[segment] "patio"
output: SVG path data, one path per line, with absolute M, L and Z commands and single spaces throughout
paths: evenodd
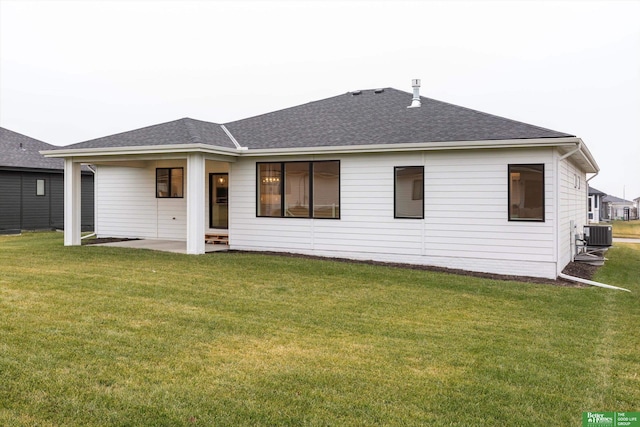
M 140 239 L 138 240 L 130 240 L 115 242 L 94 244 L 97 246 L 104 246 L 121 247 L 143 249 L 186 254 L 186 241 L 160 240 Z M 205 244 L 205 253 L 227 251 L 230 246 L 223 244 Z

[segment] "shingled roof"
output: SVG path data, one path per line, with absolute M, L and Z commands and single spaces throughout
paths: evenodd
M 198 143 L 227 148 L 237 148 L 219 124 L 187 118 L 177 120 L 95 139 L 63 147 L 67 149 L 90 148 L 123 147 L 151 146 L 185 144 L 194 144 Z
M 0 128 L 0 168 L 5 169 L 12 169 L 16 168 L 25 169 L 34 169 L 63 170 L 64 166 L 64 160 L 59 158 L 46 158 L 40 154 L 40 150 L 50 150 L 59 148 L 44 142 L 1 127 Z
M 225 124 L 240 145 L 250 148 L 289 148 L 411 143 L 552 138 L 572 137 L 572 135 L 538 127 L 428 98 L 421 97 L 422 106 L 418 108 L 406 108 L 411 104 L 412 94 L 391 88 L 356 91 L 274 112 Z

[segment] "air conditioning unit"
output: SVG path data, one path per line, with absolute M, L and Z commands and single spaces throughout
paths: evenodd
M 588 246 L 596 246 L 607 247 L 612 246 L 612 226 L 610 225 L 601 226 L 591 225 L 584 225 L 584 238 Z

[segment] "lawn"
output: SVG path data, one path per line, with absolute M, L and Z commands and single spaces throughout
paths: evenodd
M 640 220 L 635 220 L 633 221 L 613 221 L 613 227 L 612 231 L 613 237 L 626 238 L 636 238 L 640 239 Z
M 23 426 L 223 426 L 324 425 L 355 426 L 385 425 L 483 426 L 489 425 L 580 426 L 582 411 L 640 411 L 640 244 L 620 244 L 608 252 L 609 260 L 593 279 L 630 289 L 631 293 L 592 287 L 580 288 L 502 281 L 370 265 L 242 253 L 220 253 L 192 256 L 108 247 L 63 247 L 60 233 L 28 233 L 21 236 L 0 237 L 0 425 Z

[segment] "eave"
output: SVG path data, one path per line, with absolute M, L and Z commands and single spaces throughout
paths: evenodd
M 482 149 L 535 148 L 556 147 L 563 154 L 579 148 L 571 157 L 583 166 L 587 173 L 595 173 L 600 170 L 585 144 L 578 137 L 565 137 L 563 138 L 548 138 L 468 141 L 421 142 L 415 143 L 353 145 L 318 147 L 301 147 L 250 149 L 245 147 L 235 148 L 218 147 L 205 144 L 179 144 L 152 146 L 69 149 L 46 150 L 40 152 L 46 157 L 74 158 L 77 162 L 91 162 L 97 159 L 106 160 L 144 159 L 157 158 L 178 158 L 185 157 L 189 153 L 198 152 L 207 154 L 212 158 L 219 158 L 228 161 L 234 161 L 239 157 L 287 156 L 368 153 L 457 150 Z

